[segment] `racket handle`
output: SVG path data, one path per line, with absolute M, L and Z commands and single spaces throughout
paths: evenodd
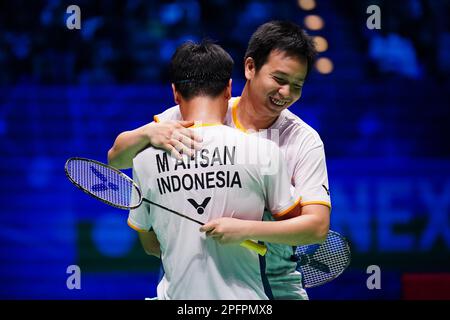
M 253 251 L 254 251 L 260 255 L 263 256 L 265 255 L 267 251 L 267 247 L 264 245 L 250 240 L 246 240 L 240 244 L 241 246 Z

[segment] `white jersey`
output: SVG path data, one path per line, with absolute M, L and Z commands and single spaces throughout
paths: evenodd
M 289 110 L 285 109 L 271 127 L 254 134 L 271 140 L 278 145 L 287 163 L 288 174 L 291 178 L 292 190 L 296 197 L 301 197 L 303 206 L 309 204 L 322 204 L 331 208 L 328 179 L 325 157 L 324 146 L 317 132 Z M 308 299 L 306 291 L 301 287 L 301 274 L 295 270 L 297 263 L 290 260 L 294 248 L 287 245 L 265 243 L 269 248 L 266 258 L 266 273 L 275 299 Z M 230 99 L 228 111 L 225 118 L 225 124 L 239 129 L 246 132 L 245 128 L 240 124 L 236 116 L 238 104 L 240 97 Z M 183 120 L 178 105 L 154 117 L 154 121 L 177 120 Z M 266 212 L 263 220 L 272 220 L 270 213 Z
M 285 162 L 277 144 L 220 124 L 193 128 L 203 139 L 202 148 L 193 159 L 178 160 L 161 150 L 153 148 L 145 149 L 133 159 L 133 178 L 140 186 L 144 197 L 204 223 L 219 217 L 233 217 L 238 219 L 262 221 L 264 208 L 269 208 L 276 219 L 286 214 L 295 206 L 296 202 L 290 191 L 290 182 Z M 136 209 L 130 211 L 128 222 L 134 229 L 145 231 L 153 229 L 156 234 L 161 247 L 164 275 L 157 288 L 158 299 L 267 299 L 272 297 L 265 273 L 264 264 L 264 257 L 239 245 L 222 245 L 199 231 L 200 225 L 152 205 L 142 205 Z

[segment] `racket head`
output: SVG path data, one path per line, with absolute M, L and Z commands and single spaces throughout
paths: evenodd
M 297 247 L 295 254 L 298 259 L 297 268 L 302 274 L 303 286 L 306 288 L 316 287 L 331 281 L 341 275 L 351 262 L 351 253 L 349 244 L 347 239 L 335 231 L 330 230 L 324 243 L 322 244 L 316 244 Z
M 73 184 L 86 193 L 103 202 L 114 207 L 122 209 L 133 209 L 139 207 L 142 202 L 142 194 L 138 185 L 128 176 L 119 170 L 110 166 L 95 160 L 78 157 L 70 157 L 65 164 L 65 173 L 67 177 Z

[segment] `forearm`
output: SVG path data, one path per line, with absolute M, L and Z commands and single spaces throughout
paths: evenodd
M 161 254 L 159 241 L 158 240 L 155 233 L 152 231 L 148 231 L 150 232 L 138 232 L 139 238 L 142 246 L 146 254 L 156 256 L 154 257 L 160 258 Z
M 149 255 L 154 256 L 158 258 L 161 258 L 161 254 L 160 247 L 158 246 L 152 246 L 154 247 L 149 247 L 145 248 L 145 247 L 143 248 L 146 254 Z
M 149 250 L 145 252 L 149 255 L 150 255 L 154 256 L 160 259 L 161 257 L 161 253 L 159 245 L 158 247 L 153 247 L 152 250 Z
M 120 134 L 116 139 L 112 148 L 108 152 L 108 162 L 110 165 L 119 169 L 124 169 L 132 167 L 133 159 L 137 153 L 146 148 L 150 143 L 149 137 L 145 134 L 145 129 L 152 124 L 148 124 L 146 125 L 131 131 L 127 131 Z
M 247 225 L 247 231 L 246 233 L 250 239 L 258 240 L 267 242 L 285 244 L 294 246 L 321 243 L 325 241 L 329 228 L 329 218 L 327 213 L 323 213 L 319 214 L 304 214 L 300 216 L 281 221 L 246 221 Z

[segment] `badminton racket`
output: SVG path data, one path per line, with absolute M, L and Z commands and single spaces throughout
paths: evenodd
M 306 288 L 316 287 L 331 281 L 341 275 L 350 264 L 351 258 L 350 246 L 346 238 L 341 235 L 337 232 L 330 230 L 324 243 L 320 244 L 307 245 L 297 247 L 295 253 L 290 259 L 297 262 L 297 270 L 302 273 L 303 286 Z
M 169 212 L 204 226 L 204 223 L 181 213 L 151 201 L 143 197 L 139 186 L 129 177 L 121 171 L 103 163 L 89 159 L 77 157 L 72 157 L 67 160 L 65 166 L 65 172 L 67 177 L 73 184 L 86 193 L 107 204 L 114 207 L 127 210 L 137 208 L 144 202 L 151 204 Z M 266 254 L 267 250 L 266 246 L 247 239 L 239 245 L 254 251 L 263 256 Z

